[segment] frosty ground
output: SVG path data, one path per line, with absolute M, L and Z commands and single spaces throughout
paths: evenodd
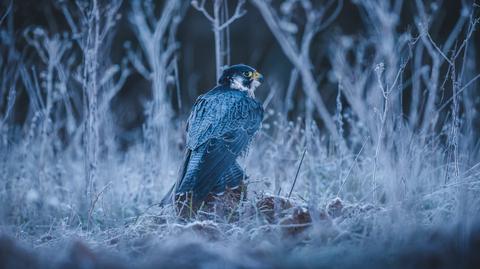
M 3 224 L 0 250 L 2 263 L 13 268 L 75 268 L 97 268 L 101 267 L 122 268 L 140 267 L 211 268 L 314 268 L 322 267 L 405 268 L 431 267 L 436 268 L 474 268 L 479 262 L 480 233 L 476 224 L 478 206 L 475 202 L 478 171 L 473 168 L 465 177 L 463 184 L 442 184 L 432 181 L 409 187 L 407 182 L 392 190 L 399 200 L 385 197 L 373 204 L 368 198 L 372 193 L 370 180 L 372 160 L 363 156 L 365 149 L 351 156 L 330 151 L 317 138 L 318 151 L 307 151 L 298 180 L 291 197 L 292 208 L 285 207 L 282 203 L 291 188 L 303 149 L 294 146 L 293 139 L 304 139 L 303 131 L 293 123 L 288 124 L 267 143 L 262 142 L 262 132 L 244 161 L 251 176 L 248 197 L 239 209 L 240 218 L 230 223 L 223 220 L 200 220 L 187 223 L 177 220 L 172 209 L 160 209 L 156 203 L 175 177 L 173 169 L 171 179 L 164 182 L 147 185 L 143 182 L 141 152 L 133 150 L 122 160 L 111 160 L 109 166 L 99 166 L 99 183 L 102 187 L 94 209 L 89 210 L 90 216 L 81 216 L 79 204 L 83 196 L 74 185 L 55 186 L 67 178 L 72 182 L 83 182 L 81 162 L 77 164 L 66 156 L 49 168 L 51 183 L 37 185 L 17 175 L 5 188 L 19 190 L 21 195 L 3 191 L 2 211 L 10 223 Z M 312 215 L 311 226 L 290 232 L 296 226 L 281 221 L 289 218 L 294 208 L 301 206 Z M 417 161 L 405 160 L 427 174 L 434 173 L 440 169 L 417 156 Z M 6 168 L 10 175 L 24 170 L 29 163 L 16 161 Z M 272 200 L 277 206 L 266 207 L 272 212 L 266 211 L 259 205 L 270 193 L 281 194 Z M 466 185 L 472 193 L 466 196 L 460 194 L 457 188 Z M 32 150 L 25 148 L 25 152 L 17 156 L 9 156 L 13 159 L 32 155 Z M 378 177 L 387 181 L 393 179 L 390 170 Z M 260 177 L 266 174 L 286 175 L 282 182 L 275 177 Z M 255 206 L 259 211 L 249 214 L 244 211 Z M 112 184 L 111 180 L 119 180 L 122 184 Z M 316 171 L 309 181 L 307 174 Z M 339 164 L 340 156 L 347 165 Z M 429 191 L 419 191 L 427 186 Z M 251 163 L 258 158 L 263 161 Z M 404 169 L 408 174 L 413 169 Z M 315 203 L 309 202 L 315 196 Z M 430 151 L 434 155 L 440 151 Z M 281 121 L 272 125 L 279 126 Z M 284 156 L 296 156 L 289 159 Z

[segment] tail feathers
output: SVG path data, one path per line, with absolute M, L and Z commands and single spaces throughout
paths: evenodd
M 224 139 L 210 139 L 208 142 L 200 146 L 192 152 L 182 180 L 175 191 L 177 193 L 181 193 L 192 192 L 193 204 L 200 204 L 214 188 L 220 180 L 225 171 L 226 171 L 235 163 L 236 155 L 229 146 L 235 146 L 230 144 L 232 142 L 237 142 L 233 140 L 228 141 Z
M 225 171 L 220 179 L 212 190 L 213 193 L 221 193 L 225 191 L 226 187 L 233 189 L 234 188 L 241 185 L 246 176 L 240 166 L 236 161 L 230 168 Z M 175 183 L 166 194 L 160 203 L 161 207 L 174 203 L 175 187 Z
M 230 188 L 234 188 L 241 185 L 246 176 L 245 176 L 244 172 L 240 166 L 236 161 L 234 164 L 230 166 L 230 168 L 225 171 L 222 176 L 213 189 L 212 192 L 216 193 L 220 193 L 224 191 L 225 191 L 226 187 Z
M 187 149 L 185 153 L 184 161 L 179 174 L 180 176 L 167 193 L 161 201 L 160 204 L 161 207 L 165 206 L 169 204 L 173 204 L 176 190 L 180 185 L 182 182 L 184 177 L 187 170 L 188 165 L 190 161 L 191 154 L 191 150 Z
M 172 204 L 174 199 L 173 195 L 175 187 L 175 184 L 174 184 L 167 193 L 161 201 L 160 204 L 161 207 L 163 207 L 169 204 Z
M 248 143 L 249 139 L 247 131 L 242 130 L 236 130 L 225 134 L 220 138 L 212 138 L 197 148 L 187 152 L 184 164 L 178 180 L 170 196 L 173 203 L 174 195 L 191 192 L 192 196 L 192 203 L 198 205 L 206 198 L 209 193 L 216 192 L 215 188 L 218 187 L 221 193 L 227 187 L 234 187 L 239 185 L 243 177 L 243 172 L 236 162 L 236 158 L 243 150 Z

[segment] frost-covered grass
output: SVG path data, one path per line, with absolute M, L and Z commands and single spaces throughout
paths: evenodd
M 137 49 L 126 43 L 125 59 L 116 65 L 107 58 L 122 1 L 113 1 L 107 8 L 95 0 L 80 13 L 81 6 L 58 3 L 70 30 L 68 34 L 51 33 L 44 28 L 34 27 L 20 31 L 27 47 L 39 59 L 27 61 L 15 42 L 16 32 L 12 27 L 9 5 L 0 16 L 1 51 L 0 74 L 0 262 L 11 268 L 33 267 L 88 268 L 98 267 L 247 268 L 352 268 L 474 267 L 480 264 L 477 254 L 480 250 L 480 156 L 478 122 L 478 67 L 474 55 L 479 52 L 471 38 L 478 24 L 478 5 L 464 5 L 456 26 L 440 45 L 429 32 L 429 20 L 435 20 L 436 8 L 416 1 L 418 11 L 411 23 L 413 30 L 403 33 L 398 25 L 401 1 L 352 1 L 364 16 L 365 24 L 372 27 L 361 36 L 333 35 L 326 47 L 331 68 L 325 76 L 328 81 L 318 80 L 315 68 L 309 68 L 313 39 L 323 28 L 312 25 L 319 20 L 330 25 L 338 14 L 320 17 L 325 10 L 292 0 L 277 6 L 265 1 L 252 1 L 279 43 L 288 39 L 289 45 L 281 48 L 293 65 L 289 87 L 268 80 L 263 90 L 278 86 L 276 100 L 268 103 L 263 126 L 241 163 L 249 176 L 247 196 L 229 222 L 219 217 L 193 219 L 189 222 L 179 221 L 171 208 L 159 208 L 158 203 L 176 179 L 183 155 L 185 115 L 175 115 L 166 92 L 179 90 L 175 32 L 187 7 L 174 0 L 165 3 L 166 13 L 158 18 L 148 9 L 150 2 L 130 2 L 128 20 L 140 43 Z M 133 71 L 141 75 L 152 90 L 152 100 L 143 100 L 145 120 L 137 132 L 124 133 L 113 124 L 112 100 Z M 323 85 L 337 96 L 335 106 L 327 106 L 333 113 L 323 110 L 320 92 Z M 300 8 L 312 16 L 300 22 L 289 16 Z M 311 220 L 295 224 L 294 213 L 308 213 Z M 269 216 L 259 205 L 269 200 L 274 204 Z M 117 137 L 131 137 L 128 147 L 120 148 Z M 25 103 L 23 121 L 11 116 Z M 287 196 L 293 207 L 282 210 Z M 294 90 L 303 90 L 304 97 L 295 97 Z M 343 1 L 324 1 L 340 5 Z M 292 118 L 292 108 L 299 114 Z
M 394 165 L 389 161 L 378 161 L 376 183 L 373 182 L 372 172 L 374 149 L 363 146 L 354 153 L 345 153 L 321 140 L 318 130 L 313 130 L 312 142 L 315 146 L 307 150 L 292 196 L 295 202 L 309 207 L 314 225 L 303 233 L 290 236 L 285 231 L 286 227 L 276 223 L 269 223 L 262 214 L 240 216 L 239 220 L 231 223 L 206 221 L 190 224 L 176 221 L 173 211 L 160 209 L 155 205 L 175 178 L 175 169 L 171 169 L 167 178 L 154 177 L 151 182 L 145 181 L 143 147 L 132 148 L 121 158 L 108 158 L 98 169 L 98 193 L 89 217 L 81 214 L 84 176 L 82 160 L 67 154 L 61 155 L 45 164 L 43 175 L 39 175 L 37 152 L 21 144 L 9 149 L 8 163 L 4 168 L 4 179 L 1 186 L 2 232 L 34 248 L 41 264 L 53 259 L 60 264 L 66 262 L 118 263 L 118 259 L 135 266 L 180 265 L 190 268 L 192 263 L 209 267 L 224 266 L 235 268 L 296 268 L 300 266 L 335 265 L 347 268 L 353 264 L 378 265 L 414 266 L 424 263 L 456 264 L 457 259 L 478 247 L 478 235 L 473 228 L 478 218 L 478 168 L 472 166 L 456 181 L 445 181 L 445 175 L 453 164 L 445 163 L 441 144 L 424 149 L 411 143 L 398 150 L 406 155 L 399 157 Z M 244 207 L 255 204 L 262 192 L 288 194 L 297 170 L 305 141 L 305 134 L 300 124 L 278 120 L 259 134 L 244 163 L 250 176 L 249 192 Z M 328 206 L 337 196 L 342 200 L 343 206 L 340 213 L 331 212 Z M 181 160 L 179 151 L 177 157 L 171 159 L 171 167 L 178 167 Z M 321 218 L 322 210 L 327 210 L 328 218 Z

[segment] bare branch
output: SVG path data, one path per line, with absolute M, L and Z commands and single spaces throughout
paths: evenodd
M 0 25 L 1 25 L 7 16 L 8 16 L 12 9 L 13 5 L 13 0 L 11 0 L 6 10 L 5 9 L 5 13 L 0 17 Z
M 294 68 L 291 72 L 289 82 L 287 89 L 287 92 L 285 97 L 286 113 L 287 114 L 293 107 L 293 103 L 292 98 L 294 93 L 295 87 L 297 83 L 298 77 L 298 69 Z
M 453 65 L 453 62 L 449 59 L 448 58 L 432 39 L 430 34 L 427 32 L 426 34 L 429 40 L 433 46 L 437 51 L 443 58 L 443 59 L 449 63 L 449 65 Z
M 478 80 L 480 79 L 480 74 L 477 74 L 476 76 L 469 81 L 462 87 L 456 92 L 455 96 L 450 97 L 438 110 L 437 108 L 437 113 L 439 112 L 448 106 L 449 103 L 453 101 L 454 97 L 459 95 L 461 93 L 467 89 L 474 83 Z
M 223 30 L 236 20 L 240 18 L 246 14 L 246 10 L 245 10 L 242 8 L 245 2 L 245 0 L 239 0 L 237 3 L 234 14 L 226 21 L 220 25 L 218 26 L 218 30 Z
M 103 41 L 109 33 L 111 29 L 120 18 L 120 14 L 118 14 L 118 10 L 120 9 L 122 2 L 122 0 L 117 0 L 115 1 L 111 1 L 109 5 L 105 8 L 106 13 L 108 13 L 103 17 L 106 17 L 106 21 L 100 34 L 100 41 Z
M 344 2 L 343 0 L 340 0 L 336 1 L 330 1 L 329 4 L 332 4 L 333 2 L 337 2 L 337 5 L 335 9 L 331 15 L 326 19 L 325 18 L 321 25 L 319 25 L 317 31 L 321 31 L 323 30 L 333 23 L 340 13 L 343 7 Z M 325 9 L 328 9 L 328 5 L 327 8 Z
M 144 51 L 153 51 L 152 36 L 153 36 L 152 31 L 148 25 L 143 14 L 143 10 L 140 5 L 140 1 L 132 1 L 131 4 L 132 11 L 129 15 L 129 19 L 134 28 L 136 35 L 137 33 L 137 37 L 140 41 L 140 45 L 144 48 Z
M 480 21 L 480 17 L 478 18 L 472 19 L 469 26 L 469 30 L 464 40 L 460 46 L 457 50 L 457 52 L 454 56 L 453 58 L 455 59 L 458 58 L 458 57 L 467 44 L 476 28 Z
M 130 48 L 128 46 L 127 51 L 127 58 L 132 64 L 136 70 L 141 75 L 147 80 L 151 80 L 151 71 L 148 70 L 143 63 L 142 59 L 141 58 L 140 52 L 135 52 Z
M 113 86 L 112 85 L 108 91 L 108 93 L 104 99 L 106 99 L 102 102 L 106 103 L 110 103 L 111 99 L 113 99 L 122 88 L 130 74 L 131 74 L 131 70 L 127 67 L 125 62 L 125 60 L 120 68 L 121 70 L 119 78 L 116 81 Z
M 205 17 L 209 20 L 212 25 L 214 36 L 215 45 L 216 77 L 217 81 L 220 78 L 225 62 L 229 63 L 229 32 L 228 27 L 236 20 L 242 17 L 247 12 L 242 8 L 246 0 L 238 0 L 234 13 L 231 17 L 228 17 L 228 1 L 222 0 L 213 0 L 213 11 L 211 15 L 205 8 L 206 0 L 201 0 L 200 4 L 197 0 L 193 0 L 191 3 L 194 8 L 203 13 Z
M 307 23 L 302 37 L 301 48 L 296 44 L 294 38 L 287 32 L 280 27 L 280 20 L 271 6 L 267 1 L 259 0 L 252 0 L 253 3 L 261 13 L 268 26 L 275 37 L 286 56 L 299 72 L 302 79 L 304 91 L 315 105 L 315 107 L 324 123 L 326 127 L 330 132 L 337 142 L 343 143 L 343 141 L 339 136 L 334 122 L 321 96 L 318 92 L 318 86 L 312 73 L 311 64 L 309 57 L 309 51 L 310 45 L 316 33 L 315 28 L 319 22 L 315 19 L 319 15 L 313 10 L 309 1 L 302 1 L 303 8 L 308 12 L 307 17 Z
M 169 0 L 165 5 L 164 9 L 163 9 L 161 18 L 160 19 L 157 23 L 153 34 L 153 40 L 158 44 L 165 33 L 166 30 L 171 21 L 172 17 L 173 19 L 174 12 L 173 12 L 179 2 L 176 0 Z
M 213 23 L 215 19 L 209 14 L 205 7 L 205 4 L 206 0 L 201 0 L 200 5 L 197 0 L 193 0 L 191 3 L 193 7 L 202 13 L 209 21 Z

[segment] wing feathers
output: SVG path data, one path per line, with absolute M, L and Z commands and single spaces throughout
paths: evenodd
M 194 203 L 200 202 L 211 192 L 222 192 L 226 186 L 233 187 L 239 184 L 244 176 L 243 172 L 235 159 L 246 150 L 255 132 L 259 129 L 263 116 L 263 106 L 243 92 L 219 86 L 206 94 L 198 97 L 188 121 L 187 140 L 186 145 L 188 150 L 181 176 L 177 182 L 174 192 L 176 194 L 192 192 Z
M 250 139 L 246 131 L 236 131 L 228 133 L 223 138 L 213 138 L 196 150 L 195 149 L 188 165 L 187 172 L 184 177 L 176 192 L 181 193 L 193 191 L 193 196 L 194 202 L 202 201 L 213 189 L 221 189 L 218 185 L 224 185 L 228 182 L 220 182 L 221 177 L 236 164 L 236 158 L 247 145 Z

